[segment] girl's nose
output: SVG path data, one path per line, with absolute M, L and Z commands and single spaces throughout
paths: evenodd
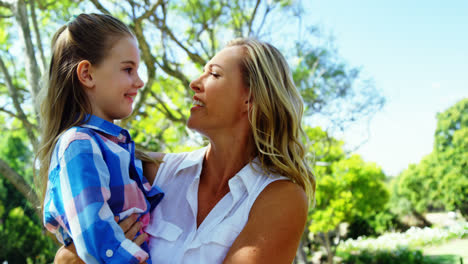
M 144 86 L 144 82 L 143 81 L 140 77 L 141 76 L 137 75 L 136 78 L 135 86 L 138 88 L 142 88 Z

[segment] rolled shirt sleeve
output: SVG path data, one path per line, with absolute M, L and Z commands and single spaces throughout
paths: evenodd
M 80 258 L 87 263 L 139 263 L 149 258 L 148 254 L 137 245 L 126 238 L 121 228 L 114 220 L 114 215 L 108 203 L 110 196 L 110 173 L 100 148 L 96 141 L 89 134 L 77 132 L 70 138 L 62 140 L 58 149 L 57 165 L 49 174 L 49 186 L 52 200 L 45 204 L 54 209 L 55 213 L 45 212 L 45 221 L 49 223 L 63 223 L 72 238 Z

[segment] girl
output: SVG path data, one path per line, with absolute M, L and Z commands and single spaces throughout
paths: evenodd
M 146 242 L 140 248 L 137 243 L 125 238 L 123 231 L 114 220 L 114 216 L 124 219 L 133 213 L 137 213 L 144 228 L 149 220 L 149 213 L 159 202 L 163 195 L 158 187 L 152 187 L 143 176 L 141 160 L 135 159 L 134 144 L 128 132 L 112 122 L 127 117 L 132 113 L 132 103 L 139 90 L 144 84 L 137 72 L 139 64 L 139 52 L 136 39 L 127 26 L 112 16 L 97 14 L 81 14 L 72 21 L 58 30 L 52 39 L 52 51 L 46 95 L 41 105 L 42 123 L 42 140 L 39 154 L 41 179 L 47 183 L 43 207 L 44 223 L 47 229 L 55 234 L 60 242 L 67 245 L 73 242 L 81 259 L 88 263 L 138 263 L 150 261 Z

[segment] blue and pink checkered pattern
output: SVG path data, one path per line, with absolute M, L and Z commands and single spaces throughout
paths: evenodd
M 164 195 L 158 187 L 152 187 L 143 175 L 141 161 L 136 159 L 134 155 L 134 144 L 127 131 L 114 124 L 92 115 L 88 115 L 83 125 L 69 129 L 61 135 L 54 149 L 51 160 L 47 190 L 44 205 L 44 224 L 48 230 L 56 234 L 58 240 L 66 245 L 73 242 L 81 259 L 87 263 L 137 263 L 149 257 L 146 242 L 140 247 L 126 238 L 122 230 L 114 220 L 114 216 L 124 219 L 133 213 L 139 214 L 142 224 L 149 223 L 149 212 L 157 205 Z M 149 258 L 147 262 L 152 263 Z

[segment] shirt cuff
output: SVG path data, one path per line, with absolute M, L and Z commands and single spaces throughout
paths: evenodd
M 141 262 L 146 261 L 149 257 L 148 253 L 131 241 L 126 238 L 120 245 L 117 249 L 107 248 L 104 247 L 102 254 L 103 254 L 102 259 L 104 259 L 105 263 L 117 264 L 118 263 L 133 263 L 137 264 Z

